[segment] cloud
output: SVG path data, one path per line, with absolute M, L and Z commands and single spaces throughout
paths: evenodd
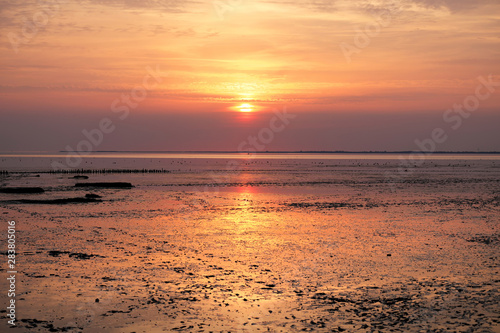
M 498 5 L 498 1 L 494 0 L 322 0 L 292 1 L 287 1 L 274 0 L 266 3 L 285 5 L 291 5 L 310 10 L 315 11 L 328 13 L 341 11 L 346 9 L 350 9 L 354 11 L 359 11 L 366 12 L 370 14 L 379 14 L 382 12 L 392 11 L 415 10 L 418 8 L 435 9 L 445 9 L 454 12 L 470 10 L 485 6 L 494 4 Z
M 458 11 L 472 9 L 491 4 L 498 4 L 498 2 L 494 0 L 410 0 L 418 5 L 422 5 L 429 8 L 446 8 L 452 11 Z
M 313 10 L 323 12 L 332 12 L 338 10 L 337 4 L 337 0 L 310 0 L 308 1 L 307 2 L 307 6 Z
M 198 4 L 200 3 L 195 1 L 169 0 L 87 0 L 83 2 L 85 3 L 103 5 L 111 6 L 115 6 L 127 9 L 152 9 L 164 11 L 177 13 L 181 12 L 185 12 L 187 7 L 194 4 Z

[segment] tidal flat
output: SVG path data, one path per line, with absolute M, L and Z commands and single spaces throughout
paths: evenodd
M 10 219 L 16 221 L 17 270 L 16 301 L 17 325 L 7 331 L 18 332 L 300 332 L 500 332 L 500 160 L 490 159 L 427 160 L 417 167 L 402 170 L 397 160 L 356 159 L 326 160 L 263 159 L 231 161 L 223 159 L 151 159 L 141 161 L 113 160 L 87 162 L 81 175 L 48 172 L 42 168 L 23 171 L 21 166 L 4 168 L 10 172 L 0 175 L 0 188 L 42 188 L 44 192 L 0 191 L 0 214 L 4 232 Z M 115 168 L 164 169 L 162 173 L 90 172 L 107 167 L 106 163 Z M 7 282 L 2 278 L 0 302 L 7 305 Z M 7 238 L 0 238 L 0 249 L 6 262 Z M 131 183 L 130 187 L 106 186 L 106 184 Z M 9 326 L 5 317 L 1 323 L 2 331 Z M 4 263 L 1 268 L 2 276 L 8 274 Z

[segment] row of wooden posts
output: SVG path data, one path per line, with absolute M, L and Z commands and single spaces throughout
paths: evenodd
M 48 171 L 26 172 L 20 172 L 4 171 L 0 170 L 0 175 L 5 175 L 17 173 L 26 173 L 49 174 L 97 174 L 120 173 L 169 173 L 169 170 L 161 169 L 72 169 L 70 170 L 52 170 Z

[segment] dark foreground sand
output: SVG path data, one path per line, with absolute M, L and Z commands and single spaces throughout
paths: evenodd
M 25 332 L 257 332 L 336 331 L 357 332 L 500 332 L 499 256 L 500 242 L 500 163 L 477 161 L 467 163 L 431 162 L 402 178 L 393 186 L 387 183 L 386 171 L 395 171 L 396 165 L 371 161 L 337 163 L 309 162 L 255 161 L 229 174 L 218 167 L 202 169 L 190 164 L 172 173 L 157 175 L 90 174 L 88 182 L 130 182 L 135 186 L 131 189 L 77 188 L 72 175 L 34 174 L 12 174 L 0 176 L 2 186 L 40 186 L 46 190 L 40 194 L 0 194 L 0 215 L 4 235 L 8 219 L 17 221 L 17 327 L 9 330 L 6 317 L 0 323 L 0 331 Z M 81 197 L 93 193 L 97 202 L 71 202 L 59 205 L 57 199 Z M 8 301 L 6 280 L 2 278 L 0 300 L 3 305 Z M 6 249 L 6 237 L 0 240 L 2 254 Z M 217 191 L 206 193 L 202 191 L 204 184 Z M 2 276 L 6 276 L 6 265 L 2 264 Z M 18 200 L 39 200 L 35 204 Z

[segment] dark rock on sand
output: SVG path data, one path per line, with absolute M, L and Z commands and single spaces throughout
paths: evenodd
M 473 237 L 468 239 L 467 238 L 467 242 L 473 242 L 485 244 L 487 245 L 500 243 L 500 237 L 496 235 L 477 235 Z
M 103 256 L 91 254 L 81 253 L 71 253 L 70 252 L 69 257 L 77 259 L 84 260 L 90 259 L 94 257 L 99 257 L 104 258 Z
M 102 202 L 102 200 L 95 198 L 82 197 L 78 197 L 76 198 L 71 198 L 53 199 L 39 200 L 25 199 L 15 200 L 3 201 L 3 203 L 18 204 L 53 204 L 58 205 L 74 203 L 93 203 Z
M 94 199 L 98 199 L 103 197 L 101 196 L 96 194 L 90 193 L 88 194 L 87 195 L 86 193 L 85 198 Z
M 99 182 L 95 183 L 79 183 L 75 184 L 75 187 L 87 187 L 106 188 L 131 188 L 134 186 L 130 183 L 126 182 Z
M 52 251 L 48 251 L 48 254 L 51 256 L 58 257 L 62 254 L 68 254 L 70 258 L 80 259 L 81 260 L 85 260 L 93 258 L 98 258 L 96 257 L 104 258 L 104 256 L 97 255 L 93 254 L 79 253 L 72 253 L 68 251 L 50 250 Z
M 45 192 L 43 188 L 37 187 L 2 187 L 4 188 L 0 188 L 0 193 L 19 194 L 28 194 L 43 193 Z
M 47 253 L 51 256 L 58 257 L 62 254 L 67 254 L 71 253 L 68 251 L 64 251 L 52 250 Z
M 32 319 L 20 319 L 20 320 L 25 326 L 25 328 L 30 329 L 39 327 L 47 329 L 44 331 L 55 332 L 68 332 L 78 330 L 83 330 L 83 328 L 81 327 L 66 326 L 64 327 L 55 327 L 52 322 L 42 320 Z
M 89 179 L 89 177 L 85 175 L 76 175 L 71 178 L 75 179 Z
M 312 203 L 306 202 L 294 202 L 296 203 L 291 203 L 285 204 L 291 207 L 300 208 L 309 208 L 330 209 L 335 208 L 333 209 L 342 208 L 360 208 L 364 206 L 361 204 L 350 203 L 338 202 L 316 202 Z

